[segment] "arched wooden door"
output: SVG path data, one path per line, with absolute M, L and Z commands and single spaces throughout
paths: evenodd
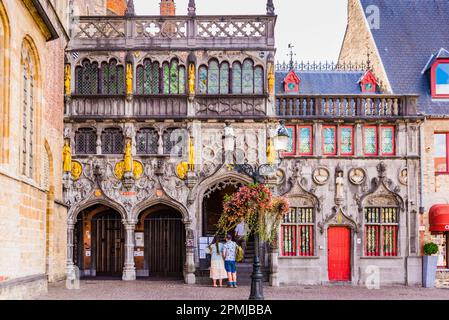
M 182 277 L 185 258 L 185 230 L 181 214 L 174 210 L 168 208 L 164 208 L 148 215 L 144 220 L 145 238 L 145 258 L 150 277 Z
M 124 230 L 121 217 L 117 212 L 112 211 L 96 215 L 92 220 L 93 255 L 94 254 L 93 260 L 95 264 L 94 266 L 97 276 L 121 276 L 124 262 Z

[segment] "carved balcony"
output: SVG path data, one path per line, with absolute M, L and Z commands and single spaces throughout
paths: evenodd
M 277 95 L 275 108 L 277 116 L 285 118 L 333 118 L 337 117 L 344 118 L 386 118 L 409 117 L 418 116 L 417 106 L 418 96 L 378 95 L 371 95 L 362 94 L 345 96 L 337 95 Z
M 258 15 L 247 15 L 245 16 L 198 16 L 194 17 L 184 16 L 163 17 L 159 16 L 143 16 L 121 17 L 102 16 L 74 17 L 75 22 L 71 30 L 71 40 L 67 50 L 80 50 L 78 51 L 121 49 L 134 50 L 142 50 L 155 47 L 165 49 L 185 48 L 194 49 L 219 48 L 237 49 L 242 48 L 260 50 L 264 48 L 274 49 L 274 29 L 276 21 L 276 16 Z
M 264 95 L 200 95 L 195 98 L 195 114 L 197 118 L 222 118 L 226 117 L 241 118 L 261 118 L 266 116 L 267 104 L 266 106 L 267 100 Z

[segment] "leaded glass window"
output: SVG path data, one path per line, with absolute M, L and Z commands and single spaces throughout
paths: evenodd
M 242 93 L 245 94 L 250 94 L 254 93 L 254 73 L 253 62 L 250 60 L 245 60 L 243 64 L 242 77 Z
M 398 238 L 399 220 L 398 209 L 391 207 L 369 207 L 364 209 L 365 221 L 365 256 L 397 256 L 398 250 Z
M 220 67 L 220 94 L 228 94 L 229 92 L 229 65 L 227 62 L 223 62 Z
M 103 131 L 101 139 L 102 141 L 102 153 L 105 154 L 119 154 L 123 153 L 124 149 L 124 137 L 120 128 L 108 128 Z
M 164 63 L 163 66 L 163 93 L 166 94 L 170 94 L 170 68 L 168 63 Z
M 335 155 L 336 153 L 336 128 L 334 127 L 324 127 L 323 130 L 323 153 L 326 155 Z
M 296 139 L 295 134 L 296 134 L 294 126 L 286 126 L 287 131 L 289 138 L 286 152 L 284 153 L 287 155 L 294 155 L 296 151 L 295 149 Z
M 179 66 L 178 60 L 174 59 L 169 63 L 164 63 L 162 67 L 162 78 L 163 90 L 162 90 L 164 94 L 186 94 L 186 70 L 184 66 Z
M 211 94 L 217 94 L 219 93 L 220 81 L 220 71 L 219 66 L 217 61 L 213 60 L 209 62 L 208 73 L 208 93 Z
M 137 132 L 136 141 L 137 154 L 157 154 L 158 152 L 158 143 L 159 137 L 158 133 L 155 129 L 149 128 L 143 128 Z
M 257 94 L 263 94 L 264 85 L 264 81 L 263 68 L 259 66 L 254 69 L 254 93 Z
M 345 126 L 340 128 L 340 151 L 342 155 L 353 155 L 354 153 L 354 149 L 353 140 L 354 142 L 353 136 L 354 128 L 349 126 Z
M 186 71 L 185 67 L 181 66 L 179 68 L 179 83 L 178 87 L 179 91 L 179 94 L 185 94 L 186 92 Z
M 170 93 L 173 94 L 178 94 L 179 92 L 179 77 L 178 62 L 175 60 L 174 59 L 171 63 L 170 68 Z
M 76 68 L 76 94 L 91 95 L 98 94 L 99 90 L 99 84 L 98 86 L 99 76 L 99 70 L 97 62 L 92 62 L 92 63 L 88 60 L 84 60 L 81 67 Z
M 113 59 L 108 63 L 104 62 L 101 66 L 100 75 L 100 93 L 105 95 L 124 94 L 124 70 L 123 66 L 117 65 L 117 60 Z
M 314 256 L 314 232 L 315 227 L 314 208 L 297 207 L 299 208 L 291 207 L 289 213 L 285 215 L 281 225 L 281 256 Z
M 208 74 L 208 70 L 206 66 L 201 66 L 199 69 L 199 75 L 198 79 L 199 93 L 202 94 L 206 94 L 207 92 L 207 84 Z
M 75 153 L 78 154 L 96 154 L 96 143 L 97 137 L 96 132 L 94 129 L 90 128 L 80 128 L 75 134 Z
M 364 139 L 364 154 L 367 155 L 377 155 L 377 149 L 378 151 L 377 144 L 377 127 L 365 127 L 364 130 L 363 141 Z
M 304 155 L 311 155 L 313 150 L 312 145 L 312 127 L 310 126 L 300 126 L 299 129 L 298 138 L 299 136 L 299 154 Z
M 144 95 L 159 94 L 159 87 L 160 87 L 159 83 L 160 70 L 158 62 L 152 62 L 148 59 L 145 59 L 142 65 L 139 65 L 136 69 L 136 93 Z
M 184 151 L 187 150 L 187 138 L 184 130 L 177 128 L 170 128 L 165 130 L 163 134 L 163 151 L 165 155 L 173 155 L 182 156 Z
M 232 93 L 235 94 L 241 94 L 242 92 L 242 68 L 240 63 L 239 62 L 235 62 L 233 63 L 232 72 Z
M 381 130 L 381 151 L 383 155 L 392 155 L 395 153 L 394 146 L 394 128 L 392 127 L 382 127 Z

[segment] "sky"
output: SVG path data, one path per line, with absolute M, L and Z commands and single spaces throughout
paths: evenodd
M 277 49 L 276 60 L 281 61 L 288 61 L 288 44 L 293 43 L 296 60 L 313 61 L 337 61 L 346 28 L 347 18 L 347 0 L 273 0 L 278 17 L 276 27 L 276 45 Z M 197 15 L 266 14 L 266 0 L 196 0 Z M 142 15 L 159 15 L 159 0 L 134 0 L 137 14 Z M 188 0 L 176 0 L 177 15 L 186 15 Z

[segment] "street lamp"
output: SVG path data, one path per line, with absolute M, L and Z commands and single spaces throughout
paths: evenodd
M 249 300 L 264 300 L 263 291 L 263 275 L 261 271 L 261 266 L 259 252 L 259 235 L 257 232 L 254 234 L 255 250 L 253 265 L 253 271 L 251 277 L 251 291 Z M 264 164 L 257 167 L 254 167 L 246 163 L 244 164 L 236 164 L 232 167 L 239 173 L 244 174 L 252 178 L 254 183 L 261 183 L 265 182 L 266 169 L 271 173 L 273 165 L 268 164 Z M 275 151 L 280 154 L 287 151 L 289 139 L 288 131 L 285 127 L 285 121 L 281 120 L 279 126 L 276 131 L 276 134 L 273 138 L 273 143 Z

